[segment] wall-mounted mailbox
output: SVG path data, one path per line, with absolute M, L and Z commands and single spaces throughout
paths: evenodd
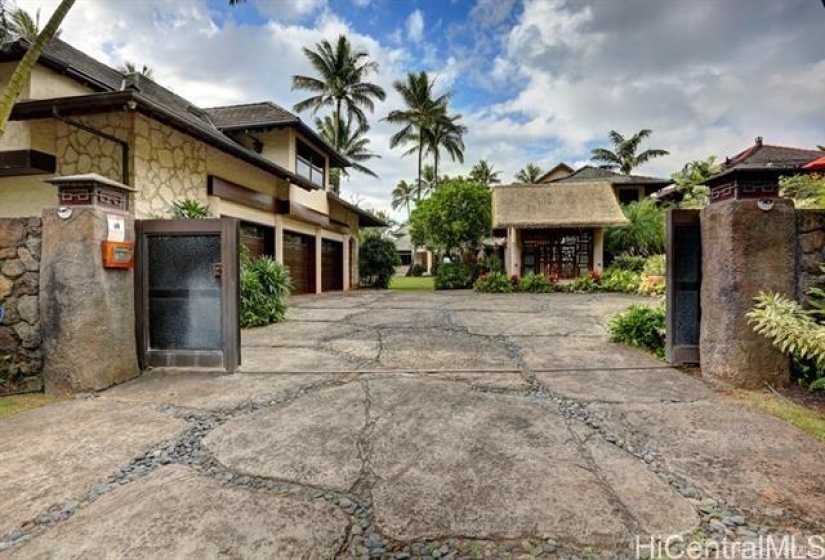
M 103 266 L 106 268 L 119 268 L 130 269 L 134 268 L 134 250 L 135 246 L 134 242 L 102 241 L 103 259 Z

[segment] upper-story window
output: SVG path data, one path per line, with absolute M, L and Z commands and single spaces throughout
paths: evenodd
M 306 144 L 299 140 L 296 140 L 296 172 L 298 175 L 306 178 L 315 185 L 321 188 L 325 188 L 325 158 Z

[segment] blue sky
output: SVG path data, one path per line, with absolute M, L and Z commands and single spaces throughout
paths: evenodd
M 202 107 L 268 99 L 289 108 L 303 96 L 291 90 L 291 75 L 312 73 L 300 49 L 343 33 L 380 63 L 380 73 L 372 78 L 391 93 L 375 110 L 371 148 L 382 157 L 371 164 L 381 179 L 353 175 L 343 186 L 344 196 L 377 209 L 389 209 L 390 191 L 399 180 L 415 177 L 415 160 L 389 148 L 388 141 L 394 129 L 379 119 L 400 105 L 391 83 L 411 71 L 425 70 L 438 77 L 438 87 L 454 91 L 452 110 L 462 113 L 469 130 L 465 163 L 446 162 L 445 172 L 466 173 L 479 158 L 489 158 L 507 183 L 519 169 L 532 161 L 547 169 L 561 161 L 578 166 L 587 163 L 590 148 L 603 144 L 611 128 L 629 134 L 645 127 L 654 130 L 650 145 L 667 149 L 672 153 L 637 170 L 644 174 L 668 176 L 690 160 L 716 155 L 723 158 L 747 147 L 757 135 L 771 143 L 807 147 L 825 143 L 825 10 L 819 0 L 589 0 L 251 0 L 230 9 L 226 0 L 84 0 L 75 4 L 63 27 L 64 40 L 114 66 L 128 60 L 153 67 L 156 80 Z M 50 14 L 58 0 L 18 0 L 22 7 Z M 312 123 L 312 114 L 300 115 Z

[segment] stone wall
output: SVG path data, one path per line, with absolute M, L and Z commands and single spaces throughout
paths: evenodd
M 797 230 L 796 251 L 797 273 L 796 297 L 800 300 L 804 297 L 808 289 L 813 286 L 825 284 L 825 276 L 820 269 L 821 265 L 825 264 L 825 210 L 796 210 L 796 226 Z
M 0 362 L 0 377 L 7 381 L 0 386 L 0 392 L 26 390 L 39 390 L 42 386 L 42 370 L 41 333 L 39 303 L 39 277 L 41 253 L 42 225 L 40 217 L 0 219 L 0 305 L 4 310 L 4 317 L 0 325 L 0 355 L 11 355 L 11 362 Z
M 121 147 L 116 143 L 62 122 L 58 122 L 56 128 L 56 137 L 55 148 L 58 165 L 57 174 L 63 176 L 90 173 L 96 173 L 121 183 L 123 158 Z M 131 120 L 135 117 L 130 113 L 123 112 L 87 116 L 76 119 L 87 125 L 103 132 L 131 143 L 132 139 L 132 125 Z M 130 177 L 130 184 L 134 181 Z

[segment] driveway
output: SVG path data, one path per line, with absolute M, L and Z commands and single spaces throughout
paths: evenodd
M 694 378 L 667 367 L 641 352 L 607 342 L 603 318 L 643 299 L 617 295 L 481 295 L 470 293 L 361 293 L 294 298 L 289 322 L 243 333 L 243 372 L 231 376 L 202 372 L 155 372 L 97 395 L 54 404 L 0 421 L 0 549 L 16 558 L 49 557 L 417 558 L 509 558 L 634 555 L 634 542 L 672 535 L 755 542 L 762 534 L 798 534 L 800 539 L 822 529 L 825 518 L 825 446 L 790 425 L 747 408 Z

